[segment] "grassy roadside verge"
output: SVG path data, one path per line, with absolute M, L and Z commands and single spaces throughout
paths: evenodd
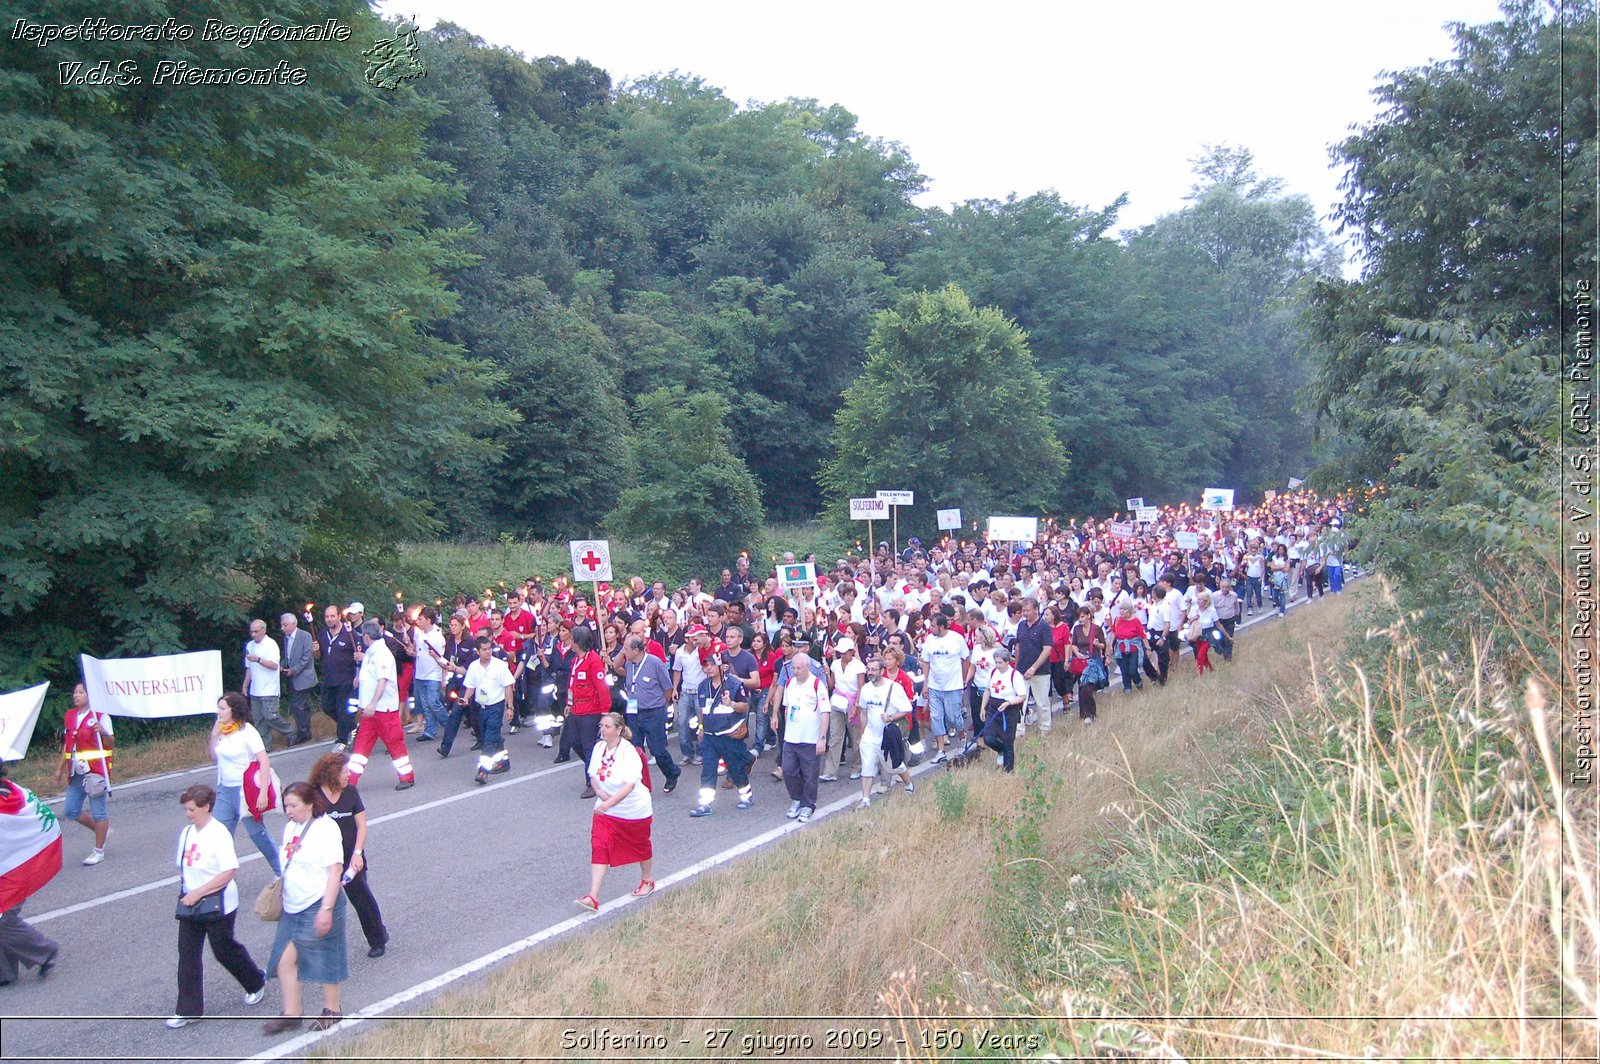
M 749 1038 L 756 1052 L 771 1055 L 775 1038 L 809 1036 L 811 1054 L 879 1057 L 897 1050 L 892 1042 L 828 1047 L 829 1032 L 847 1028 L 905 1037 L 888 1015 L 924 1016 L 899 1054 L 922 1059 L 922 1032 L 956 1030 L 940 1016 L 1027 1011 L 1063 985 L 1082 930 L 1067 893 L 1130 850 L 1118 833 L 1153 788 L 1183 793 L 1226 781 L 1231 762 L 1268 749 L 1274 720 L 1290 712 L 1309 677 L 1309 662 L 1329 659 L 1349 631 L 1359 591 L 1292 612 L 1286 623 L 1263 625 L 1241 638 L 1239 661 L 1201 679 L 1186 660 L 1168 689 L 1108 698 L 1093 730 L 1063 720 L 1047 743 L 1030 734 L 1021 751 L 1022 772 L 1007 778 L 989 760 L 931 782 L 925 775 L 915 797 L 895 792 L 866 810 L 830 818 L 766 851 L 671 891 L 616 921 L 516 959 L 478 984 L 442 998 L 423 1014 L 433 1020 L 388 1023 L 327 1053 L 337 1059 L 515 1056 L 631 1060 L 639 1049 L 586 1049 L 570 1040 L 597 1029 L 662 1033 L 675 1053 L 736 1054 Z M 1056 1036 L 1048 1029 L 983 1024 L 981 1030 L 1017 1039 L 991 1050 L 999 1059 L 1038 1051 Z M 579 894 L 588 855 L 575 853 L 566 874 Z M 859 1017 L 847 1024 L 772 1019 L 797 1015 Z M 721 1052 L 706 1050 L 707 1029 L 730 1031 Z M 979 1028 L 962 1023 L 962 1047 L 973 1051 Z M 695 1018 L 728 1010 L 748 1019 L 709 1021 Z M 581 1021 L 527 1020 L 527 1016 L 592 1017 Z M 845 794 L 842 784 L 825 789 L 825 802 Z M 684 1018 L 636 1022 L 642 1016 Z

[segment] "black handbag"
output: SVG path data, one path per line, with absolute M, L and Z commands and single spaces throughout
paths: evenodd
M 193 905 L 187 905 L 181 901 L 182 896 L 181 887 L 179 898 L 175 908 L 175 918 L 195 922 L 209 922 L 223 918 L 223 890 L 206 895 Z

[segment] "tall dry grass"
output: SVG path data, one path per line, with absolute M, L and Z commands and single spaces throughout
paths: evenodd
M 1058 921 L 1064 891 L 1123 843 L 1105 836 L 1142 802 L 1140 788 L 1158 785 L 1198 787 L 1216 776 L 1242 746 L 1264 747 L 1283 692 L 1303 689 L 1308 657 L 1328 657 L 1348 633 L 1360 589 L 1242 634 L 1237 662 L 1201 679 L 1186 658 L 1165 690 L 1102 697 L 1101 722 L 1090 729 L 1062 718 L 1047 743 L 1030 732 L 1015 777 L 997 773 L 991 757 L 960 771 L 919 775 L 916 796 L 895 791 L 867 809 L 821 820 L 762 852 L 665 893 L 613 920 L 511 961 L 480 982 L 440 998 L 419 1016 L 387 1023 L 324 1052 L 341 1060 L 383 1057 L 428 1060 L 479 1056 L 627 1059 L 649 1053 L 585 1051 L 563 1043 L 563 1031 L 647 1029 L 668 1036 L 672 1053 L 737 1056 L 746 1038 L 758 1056 L 773 1055 L 778 1037 L 810 1035 L 812 1055 L 933 1059 L 954 1048 L 974 1049 L 980 1031 L 1002 1031 L 1002 1025 L 946 1018 L 1030 1007 L 1035 995 L 1059 984 L 1073 947 L 1070 925 Z M 882 1032 L 881 1043 L 829 1048 L 828 1031 Z M 586 854 L 574 853 L 568 874 L 575 897 L 584 885 Z M 729 1030 L 723 1049 L 707 1050 L 706 1030 Z M 855 785 L 824 786 L 824 802 L 845 795 Z M 760 801 L 781 801 L 779 788 L 762 786 Z M 346 997 L 359 1009 L 359 987 L 349 986 Z M 923 1036 L 945 1031 L 943 1049 Z M 950 1031 L 960 1030 L 963 1046 L 951 1045 Z M 1048 800 L 1050 816 L 1033 814 Z
M 1553 738 L 1564 727 L 1537 677 L 1552 671 L 1518 667 L 1482 639 L 1465 661 L 1427 651 L 1401 621 L 1367 634 L 1380 651 L 1373 667 L 1315 668 L 1309 698 L 1285 697 L 1269 757 L 1234 769 L 1227 787 L 1188 792 L 1143 787 L 1131 765 L 1122 778 L 1139 796 L 1114 838 L 1126 852 L 1078 891 L 1093 932 L 1066 959 L 1075 977 L 1031 998 L 1035 1008 L 1064 1018 L 1034 1025 L 1060 1054 L 1095 1056 L 1112 1049 L 1139 1058 L 1594 1060 L 1597 1048 L 1596 834 L 1592 786 L 1574 790 Z M 974 997 L 981 1009 L 997 999 Z

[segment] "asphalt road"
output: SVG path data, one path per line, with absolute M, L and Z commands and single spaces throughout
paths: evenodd
M 485 788 L 472 783 L 476 759 L 466 733 L 449 760 L 440 761 L 430 743 L 414 749 L 418 783 L 398 794 L 389 760 L 377 752 L 361 787 L 369 818 L 369 876 L 392 937 L 387 956 L 370 960 L 353 910 L 347 914 L 351 977 L 343 987 L 345 1013 L 401 1014 L 459 980 L 642 902 L 627 897 L 637 881 L 629 867 L 608 876 L 599 917 L 580 912 L 572 900 L 587 891 L 590 803 L 576 797 L 584 784 L 577 762 L 556 766 L 531 731 L 508 737 L 513 770 Z M 246 1008 L 237 984 L 206 952 L 206 1020 L 175 1032 L 164 1027 L 176 997 L 175 847 L 185 821 L 175 797 L 192 782 L 211 782 L 214 769 L 209 765 L 193 771 L 121 784 L 114 793 L 108 858 L 96 867 L 81 867 L 90 834 L 77 825 L 66 825 L 66 868 L 25 906 L 23 915 L 61 945 L 59 964 L 47 981 L 30 972 L 0 992 L 0 1060 L 180 1061 L 301 1058 L 318 1036 L 264 1036 L 260 1024 L 280 1012 L 281 998 L 274 979 L 261 1006 Z M 720 791 L 713 817 L 689 818 L 699 787 L 689 768 L 675 794 L 661 795 L 657 779 L 654 843 L 658 894 L 721 862 L 777 842 L 794 830 L 828 831 L 828 818 L 849 809 L 860 786 L 847 780 L 821 786 L 819 816 L 805 827 L 784 819 L 788 795 L 770 776 L 771 752 L 757 765 L 756 807 L 736 811 L 732 791 Z M 236 832 L 241 903 L 236 936 L 264 966 L 276 926 L 257 919 L 249 907 L 271 873 L 243 830 Z M 302 778 L 327 743 L 274 753 L 274 766 L 284 781 Z M 321 1011 L 320 989 L 307 988 L 307 1015 Z M 268 813 L 268 829 L 277 839 L 285 819 Z M 929 800 L 894 789 L 888 801 Z M 1245 628 L 1270 619 L 1270 613 L 1246 620 Z M 361 1026 L 348 1021 L 327 1038 Z

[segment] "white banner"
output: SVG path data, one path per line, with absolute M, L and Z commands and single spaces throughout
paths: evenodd
M 1303 478 L 1290 477 L 1288 481 L 1288 489 L 1292 491 L 1298 489 L 1304 482 Z
M 951 530 L 959 530 L 962 526 L 962 510 L 958 509 L 941 509 L 937 511 L 938 529 L 942 531 Z
M 43 683 L 34 687 L 0 696 L 0 760 L 15 761 L 23 759 L 26 755 L 49 684 Z
M 224 694 L 220 651 L 208 650 L 158 657 L 102 660 L 81 654 L 82 670 L 91 705 L 98 710 L 116 716 L 144 719 L 152 719 L 215 713 L 217 700 Z
M 1158 521 L 1160 516 L 1160 512 L 1159 507 L 1149 506 L 1141 506 L 1135 513 L 1135 520 L 1142 523 L 1152 524 Z
M 613 580 L 609 542 L 605 540 L 589 540 L 585 541 L 568 541 L 574 580 L 584 582 L 609 581 Z
M 1201 508 L 1205 510 L 1220 511 L 1232 510 L 1234 506 L 1234 489 L 1214 488 L 1206 488 L 1202 496 Z
M 912 506 L 914 501 L 914 492 L 909 490 L 897 491 L 880 490 L 876 494 L 877 498 L 886 502 L 892 506 Z
M 1035 542 L 1037 538 L 1038 517 L 990 516 L 988 520 L 989 537 L 993 541 L 1024 542 Z
M 1199 533 L 1191 531 L 1179 531 L 1174 534 L 1174 540 L 1177 547 L 1186 550 L 1199 549 Z
M 1126 509 L 1131 512 L 1136 511 L 1144 507 L 1145 503 L 1143 497 L 1130 498 L 1126 500 Z
M 778 565 L 777 576 L 780 588 L 786 591 L 817 587 L 817 580 L 814 562 L 786 563 Z
M 855 520 L 885 520 L 889 518 L 890 510 L 889 504 L 886 500 L 875 497 L 850 499 L 850 519 Z
M 1108 531 L 1111 536 L 1124 539 L 1131 538 L 1136 532 L 1134 524 L 1125 522 L 1110 522 L 1108 525 Z

